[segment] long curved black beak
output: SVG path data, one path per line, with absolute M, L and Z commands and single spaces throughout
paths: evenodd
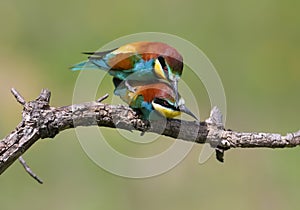
M 185 113 L 191 116 L 198 121 L 199 121 L 197 117 L 184 105 L 180 105 L 179 108 L 180 111 Z

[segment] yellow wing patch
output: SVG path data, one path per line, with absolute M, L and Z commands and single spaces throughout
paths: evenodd
M 125 45 L 120 47 L 111 53 L 113 53 L 113 54 L 128 53 L 135 53 L 136 51 L 136 50 L 135 46 L 133 46 L 129 44 L 127 45 Z

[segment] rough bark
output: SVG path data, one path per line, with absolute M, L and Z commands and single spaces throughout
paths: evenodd
M 143 120 L 140 115 L 129 107 L 122 105 L 113 105 L 100 103 L 107 95 L 94 102 L 90 102 L 54 108 L 49 105 L 50 97 L 50 91 L 44 89 L 36 100 L 27 102 L 23 98 L 16 90 L 12 89 L 12 93 L 19 103 L 23 105 L 22 120 L 13 131 L 0 142 L 0 175 L 32 145 L 39 139 L 48 138 L 53 138 L 61 131 L 79 126 L 99 126 L 129 130 L 138 130 L 142 132 L 152 132 L 157 133 L 177 139 L 199 143 L 209 143 L 212 147 L 216 149 L 216 156 L 218 160 L 223 161 L 224 151 L 236 147 L 247 148 L 260 147 L 275 148 L 294 147 L 300 145 L 300 130 L 294 133 L 289 133 L 285 135 L 266 133 L 246 133 L 223 129 L 222 115 L 216 107 L 212 109 L 210 117 L 205 122 L 187 121 L 183 121 L 176 119 L 167 119 L 163 132 L 159 121 L 149 123 L 147 120 Z

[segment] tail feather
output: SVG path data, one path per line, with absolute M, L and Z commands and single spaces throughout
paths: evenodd
M 83 54 L 92 55 L 96 57 L 102 57 L 116 50 L 117 48 L 109 50 L 98 52 L 82 52 Z
M 95 60 L 90 59 L 90 60 L 83 61 L 77 64 L 76 64 L 70 68 L 72 71 L 83 70 L 90 70 L 101 69 L 107 71 L 111 68 L 102 60 L 100 59 Z
M 87 61 L 83 61 L 75 65 L 69 68 L 73 71 L 81 70 L 92 69 L 99 69 L 99 67 L 90 61 L 88 59 Z
M 88 58 L 88 60 L 80 62 L 81 63 L 76 64 L 70 68 L 71 70 L 75 71 L 79 70 L 94 69 L 99 69 L 106 70 L 106 71 L 110 70 L 110 66 L 104 61 L 103 56 L 104 56 L 113 51 L 117 49 L 111 49 L 113 50 L 109 50 L 101 52 L 83 52 L 83 54 L 91 55 Z
M 90 55 L 94 55 L 96 53 L 94 52 L 82 52 L 82 54 Z

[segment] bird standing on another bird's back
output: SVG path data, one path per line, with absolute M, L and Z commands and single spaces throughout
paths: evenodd
M 179 99 L 178 94 L 178 81 L 182 74 L 183 68 L 183 58 L 176 49 L 162 42 L 149 42 L 146 41 L 142 42 L 138 42 L 127 44 L 115 49 L 102 52 L 83 53 L 90 55 L 89 59 L 71 67 L 72 70 L 101 69 L 105 70 L 114 77 L 123 80 L 152 81 L 160 79 L 168 81 L 171 85 L 175 94 L 175 105 L 177 104 Z

